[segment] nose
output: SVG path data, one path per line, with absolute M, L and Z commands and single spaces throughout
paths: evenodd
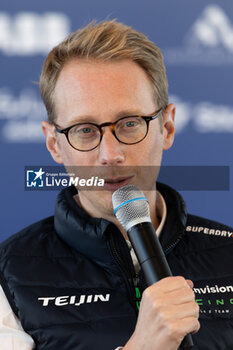
M 103 134 L 101 142 L 99 146 L 99 161 L 101 165 L 107 165 L 112 166 L 124 164 L 125 156 L 122 149 L 124 145 L 119 142 L 114 136 L 112 133 L 111 129 L 107 127 L 104 131 L 103 129 Z

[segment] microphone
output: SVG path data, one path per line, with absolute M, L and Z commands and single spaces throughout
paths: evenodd
M 145 277 L 147 285 L 149 286 L 155 283 L 159 280 L 166 277 L 172 276 L 172 274 L 159 240 L 151 221 L 150 214 L 149 203 L 143 192 L 140 189 L 133 185 L 128 185 L 123 187 L 122 187 L 115 191 L 112 196 L 113 207 L 114 209 L 113 213 L 126 231 L 130 240 L 139 262 Z M 191 335 L 187 334 L 180 345 L 180 349 L 190 349 L 193 347 L 193 343 Z

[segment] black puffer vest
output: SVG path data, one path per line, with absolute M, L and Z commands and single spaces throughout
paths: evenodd
M 144 278 L 141 274 L 136 278 L 127 244 L 116 226 L 106 220 L 92 218 L 79 208 L 73 198 L 76 190 L 72 187 L 61 192 L 57 199 L 55 215 L 30 226 L 1 244 L 0 249 L 0 272 L 1 284 L 14 311 L 19 318 L 25 331 L 33 337 L 37 350 L 92 350 L 96 349 L 113 350 L 118 346 L 124 345 L 134 330 L 137 318 L 140 295 L 145 288 Z M 205 219 L 186 214 L 184 202 L 178 193 L 163 184 L 157 185 L 166 202 L 168 215 L 160 239 L 174 275 L 181 275 L 194 281 L 197 302 L 200 306 L 201 330 L 193 337 L 195 345 L 194 350 L 217 350 L 233 349 L 233 233 L 231 228 Z

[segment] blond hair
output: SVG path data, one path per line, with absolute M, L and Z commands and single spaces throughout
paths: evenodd
M 168 86 L 165 67 L 163 61 L 163 57 L 161 52 L 158 47 L 143 34 L 121 23 L 112 20 L 97 24 L 93 21 L 85 27 L 76 31 L 68 36 L 65 40 L 51 50 L 44 63 L 42 73 L 40 79 L 40 92 L 48 113 L 48 120 L 51 122 L 55 121 L 56 117 L 54 102 L 54 91 L 58 77 L 65 64 L 74 58 L 91 59 L 96 59 L 106 61 L 128 59 L 135 62 L 145 71 L 151 82 L 153 88 L 155 100 L 157 104 L 158 108 L 165 107 L 168 103 Z

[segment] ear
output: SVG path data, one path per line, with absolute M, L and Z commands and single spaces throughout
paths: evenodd
M 174 104 L 169 104 L 166 108 L 164 112 L 163 121 L 163 150 L 168 150 L 172 145 L 174 140 L 175 134 L 175 108 Z
M 46 121 L 43 121 L 42 124 L 42 130 L 46 137 L 46 144 L 47 148 L 54 160 L 56 162 L 60 164 L 63 163 L 61 157 L 59 150 L 59 147 L 57 139 L 54 125 L 53 125 Z

